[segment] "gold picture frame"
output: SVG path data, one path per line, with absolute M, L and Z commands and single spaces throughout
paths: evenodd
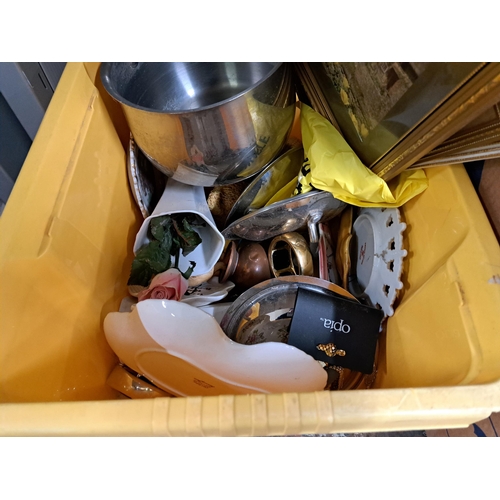
M 389 180 L 413 165 L 500 101 L 500 63 L 295 63 L 295 71 L 297 76 L 299 99 L 304 100 L 336 126 L 364 164 L 385 180 Z M 482 138 L 485 154 L 495 155 L 499 141 L 494 138 L 495 132 L 482 131 Z M 444 148 L 435 159 L 442 161 L 447 156 Z M 467 150 L 465 137 L 462 137 L 462 157 Z
M 447 164 L 452 164 L 461 163 L 500 157 L 500 102 L 496 104 L 455 134 L 428 153 L 415 163 L 409 168 L 416 168 L 437 166 Z

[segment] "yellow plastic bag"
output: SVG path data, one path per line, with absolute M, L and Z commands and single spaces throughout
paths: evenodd
M 297 176 L 287 184 L 273 195 L 270 199 L 264 206 L 268 206 L 272 204 L 289 198 L 295 195 L 294 188 L 297 186 L 298 178 Z
M 273 159 L 273 155 L 283 142 L 292 126 L 296 108 L 295 104 L 282 108 L 261 103 L 250 94 L 246 96 L 246 108 L 240 112 L 249 113 L 253 124 L 253 129 L 248 137 L 255 137 L 255 146 L 254 153 L 262 165 L 265 165 Z M 238 177 L 244 178 L 254 173 L 254 159 L 251 164 L 245 169 L 238 173 Z M 231 130 L 231 126 L 228 126 L 228 130 Z
M 297 187 L 294 194 L 304 193 L 314 188 L 330 192 L 334 197 L 352 205 L 363 207 L 399 207 L 415 196 L 423 192 L 428 186 L 428 181 L 425 173 L 422 169 L 405 171 L 388 183 L 374 173 L 363 164 L 341 135 L 331 123 L 307 105 L 301 103 L 301 131 L 306 160 L 299 176 Z

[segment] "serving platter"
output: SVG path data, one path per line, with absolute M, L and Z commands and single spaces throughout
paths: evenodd
M 329 220 L 341 213 L 347 204 L 336 199 L 329 192 L 313 190 L 307 193 L 298 195 L 269 205 L 248 214 L 233 222 L 221 232 L 226 239 L 244 239 L 254 241 L 263 241 L 285 233 L 298 231 L 307 227 L 309 231 L 311 243 L 318 242 L 317 223 Z
M 250 212 L 264 207 L 269 200 L 281 189 L 296 177 L 302 165 L 304 158 L 304 152 L 301 146 L 295 147 L 285 152 L 263 169 L 252 181 L 240 196 L 229 213 L 226 222 L 226 226 Z

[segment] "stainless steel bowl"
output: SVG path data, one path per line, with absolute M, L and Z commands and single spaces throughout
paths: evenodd
M 201 186 L 230 184 L 254 175 L 276 157 L 286 140 L 294 119 L 295 99 L 291 68 L 288 63 L 102 63 L 100 73 L 103 84 L 108 93 L 121 104 L 135 141 L 151 162 L 164 173 L 180 182 Z

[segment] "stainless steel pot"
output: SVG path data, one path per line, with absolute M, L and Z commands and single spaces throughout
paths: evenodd
M 295 109 L 295 91 L 293 86 L 291 69 L 287 63 L 102 63 L 100 73 L 104 87 L 121 105 L 136 143 L 155 166 L 167 175 L 180 182 L 202 186 L 230 184 L 251 176 L 259 171 L 277 156 L 286 140 L 293 121 Z

